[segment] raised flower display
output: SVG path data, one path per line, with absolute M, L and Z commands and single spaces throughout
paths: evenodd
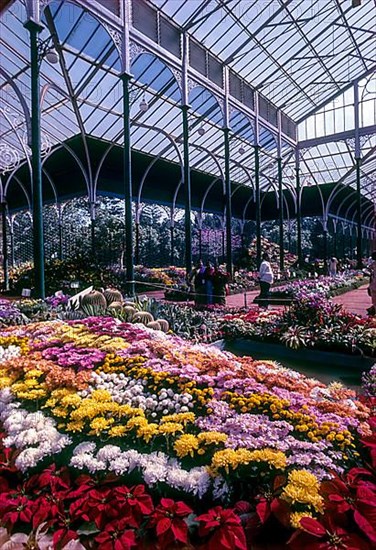
M 333 351 L 338 351 L 348 353 L 363 353 L 373 357 L 376 353 L 376 318 L 365 319 L 349 312 L 339 304 L 335 304 L 318 294 L 300 290 L 298 300 L 286 311 L 271 310 L 261 311 L 255 309 L 245 312 L 224 315 L 221 324 L 221 332 L 225 339 L 244 338 L 282 343 L 291 348 L 309 347 Z
M 303 536 L 325 538 L 329 511 L 328 495 L 361 490 L 362 482 L 373 495 L 376 491 L 371 471 L 365 469 L 363 441 L 371 441 L 370 410 L 357 399 L 354 392 L 336 384 L 328 386 L 269 361 L 254 361 L 248 357 L 243 358 L 143 327 L 99 317 L 77 321 L 40 323 L 0 331 L 0 429 L 2 433 L 0 456 L 0 539 L 4 545 L 16 542 L 39 548 L 96 548 L 101 549 L 158 548 L 246 549 L 270 536 L 269 525 L 275 525 L 280 542 L 301 535 L 303 517 L 307 523 Z M 330 519 L 332 528 L 348 524 L 365 549 L 370 548 L 376 537 L 370 514 L 375 508 L 355 512 L 355 506 L 337 510 L 342 519 Z

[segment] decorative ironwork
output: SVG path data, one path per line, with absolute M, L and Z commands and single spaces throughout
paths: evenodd
M 182 75 L 181 71 L 178 70 L 174 68 L 171 69 L 171 70 L 175 77 L 179 85 L 180 89 L 182 89 Z
M 123 38 L 120 32 L 115 29 L 109 25 L 105 23 L 103 23 L 104 28 L 105 28 L 112 39 L 117 50 L 118 50 L 120 56 L 121 58 L 122 52 L 122 46 Z
M 129 49 L 129 53 L 131 64 L 137 56 L 143 53 L 147 53 L 145 49 L 141 46 L 133 42 L 130 42 Z
M 41 131 L 41 156 L 43 157 L 49 154 L 53 145 L 50 139 L 50 138 L 45 132 Z M 26 130 L 23 131 L 22 140 L 24 145 L 27 152 L 30 157 L 31 155 L 31 143 L 29 139 L 29 137 Z
M 5 143 L 0 143 L 0 172 L 3 173 L 14 170 L 20 163 L 20 157 L 19 153 L 17 149 Z
M 191 92 L 194 88 L 198 86 L 198 84 L 190 78 L 188 78 L 187 82 L 188 92 Z

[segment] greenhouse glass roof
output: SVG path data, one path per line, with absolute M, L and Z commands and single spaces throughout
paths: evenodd
M 324 1 L 318 0 L 199 0 L 184 2 L 172 0 L 152 0 L 152 2 L 236 72 L 259 90 L 294 120 L 299 122 L 328 101 L 331 97 L 350 84 L 354 79 L 375 69 L 376 32 L 375 27 L 375 2 L 363 1 L 361 6 L 354 9 L 351 1 L 337 0 Z
M 131 95 L 131 141 L 133 150 L 175 163 L 182 163 L 181 82 L 181 39 L 184 32 L 189 36 L 190 53 L 188 70 L 189 86 L 190 165 L 192 169 L 223 180 L 224 166 L 223 126 L 231 127 L 230 150 L 231 180 L 254 190 L 255 92 L 260 96 L 260 184 L 263 192 L 276 191 L 278 144 L 277 109 L 281 112 L 284 187 L 294 193 L 293 180 L 297 125 L 303 185 L 337 183 L 354 186 L 354 144 L 353 81 L 359 80 L 361 107 L 360 117 L 362 153 L 362 193 L 375 203 L 376 103 L 375 69 L 376 65 L 376 9 L 374 0 L 366 0 L 353 9 L 351 0 L 263 0 L 133 0 L 130 29 L 131 49 L 130 70 L 133 76 Z M 84 176 L 89 196 L 94 197 L 101 178 L 100 166 L 86 143 L 89 136 L 108 143 L 108 148 L 123 144 L 122 85 L 119 75 L 123 71 L 122 42 L 124 1 L 97 0 L 42 0 L 41 17 L 44 28 L 40 37 L 46 48 L 54 47 L 58 55 L 58 64 L 41 61 L 42 144 L 45 162 L 61 148 L 69 151 L 69 139 L 79 135 L 84 142 L 81 156 L 71 150 Z M 0 18 L 0 166 L 3 196 L 10 185 L 22 185 L 27 195 L 27 182 L 19 180 L 17 170 L 30 162 L 28 118 L 25 114 L 30 108 L 29 35 L 23 25 L 27 19 L 26 0 L 16 0 Z M 223 70 L 226 65 L 229 72 L 229 118 L 224 117 Z M 54 174 L 45 171 L 45 178 L 54 187 Z M 55 189 L 56 196 L 64 196 L 63 189 Z M 142 100 L 147 103 L 147 111 L 140 109 Z

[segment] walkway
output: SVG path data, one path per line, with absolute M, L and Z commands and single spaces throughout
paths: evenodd
M 366 316 L 367 314 L 366 310 L 370 307 L 371 303 L 371 299 L 368 295 L 367 290 L 368 285 L 365 285 L 359 288 L 348 292 L 339 296 L 332 298 L 332 301 L 335 303 L 342 304 L 347 310 L 351 312 L 359 315 Z
M 332 298 L 333 303 L 342 304 L 348 311 L 362 316 L 366 316 L 368 307 L 370 307 L 370 298 L 367 293 L 367 284 L 357 289 L 348 292 L 339 296 Z M 226 305 L 229 307 L 239 308 L 245 306 L 251 308 L 257 308 L 258 306 L 253 303 L 253 299 L 259 294 L 259 290 L 256 290 L 243 293 L 231 295 L 226 298 Z M 164 295 L 163 291 L 152 291 L 144 293 L 148 296 L 157 299 L 164 299 Z M 276 309 L 281 309 L 281 307 L 275 306 Z M 188 302 L 179 302 L 183 304 Z M 193 301 L 188 303 L 193 304 Z

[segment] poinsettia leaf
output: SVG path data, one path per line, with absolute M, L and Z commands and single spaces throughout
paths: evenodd
M 371 541 L 376 543 L 376 508 L 372 515 L 370 514 L 371 517 L 366 517 L 360 513 L 355 509 L 354 515 L 354 519 L 358 526 L 365 534 Z
M 271 509 L 270 504 L 267 500 L 263 500 L 258 503 L 256 507 L 256 511 L 261 522 L 265 523 L 270 516 L 271 512 Z
M 188 529 L 187 524 L 182 520 L 174 519 L 171 524 L 171 529 L 176 539 L 177 540 L 183 543 L 187 543 Z
M 301 528 L 308 532 L 314 536 L 321 537 L 325 535 L 326 534 L 326 530 L 318 521 L 313 518 L 307 517 L 303 517 L 300 521 Z
M 164 518 L 157 522 L 156 531 L 158 537 L 162 535 L 166 532 L 171 528 L 171 519 L 167 518 Z

